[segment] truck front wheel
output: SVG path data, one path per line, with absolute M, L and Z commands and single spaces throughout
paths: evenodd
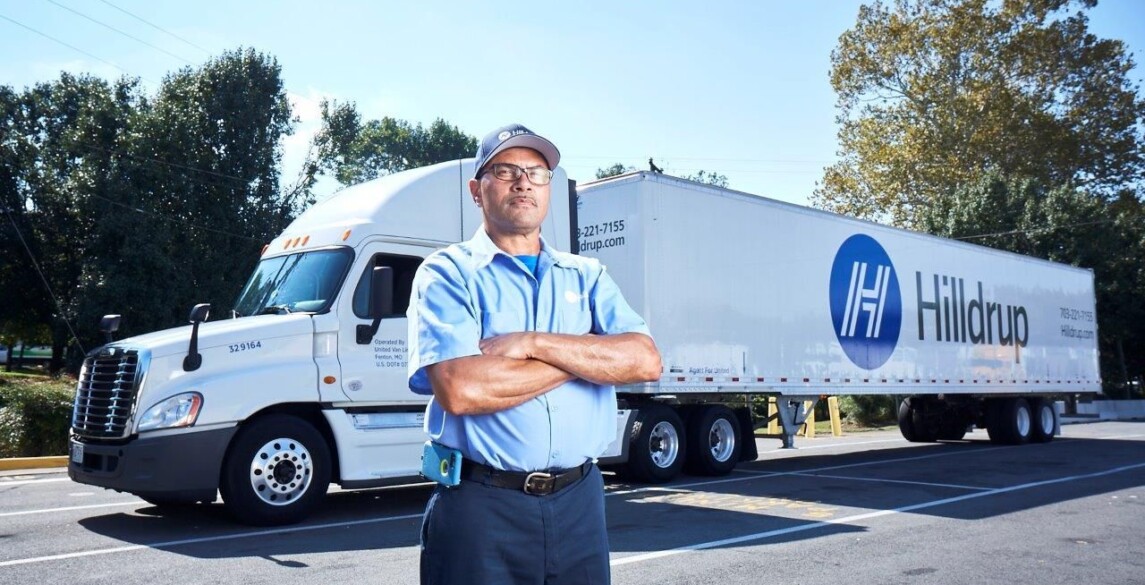
M 297 417 L 285 415 L 269 415 L 251 421 L 239 432 L 231 446 L 224 464 L 220 490 L 227 509 L 242 523 L 264 526 L 291 524 L 304 519 L 324 496 L 329 484 L 331 471 L 329 448 L 324 438 L 311 424 Z

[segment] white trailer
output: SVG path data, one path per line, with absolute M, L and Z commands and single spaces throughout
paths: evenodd
M 542 229 L 551 244 L 601 258 L 635 308 L 645 316 L 663 353 L 665 369 L 659 382 L 618 388 L 617 438 L 601 462 L 642 481 L 668 481 L 684 468 L 699 474 L 726 474 L 741 460 L 756 458 L 750 399 L 776 395 L 787 445 L 807 413 L 801 404 L 825 394 L 903 394 L 899 424 L 908 440 L 960 439 L 970 425 L 988 428 L 992 440 L 1014 443 L 1051 440 L 1057 422 L 1050 396 L 1099 392 L 1092 276 L 1091 272 L 873 224 L 657 174 L 637 173 L 583 185 L 579 189 L 557 168 L 551 211 Z M 69 475 L 76 481 L 136 494 L 159 506 L 223 499 L 238 519 L 255 524 L 293 523 L 305 517 L 333 482 L 349 488 L 388 485 L 417 479 L 425 399 L 406 388 L 406 308 L 414 269 L 429 252 L 471 236 L 482 221 L 465 186 L 475 161 L 469 159 L 408 171 L 352 187 L 306 211 L 268 246 L 228 320 L 208 321 L 205 305 L 192 310 L 192 325 L 115 341 L 90 354 L 80 375 L 73 417 Z
M 660 425 L 660 437 L 648 451 L 658 462 L 656 445 L 682 444 L 697 471 L 728 471 L 735 458 L 726 440 L 741 432 L 732 416 L 711 413 L 735 396 L 777 395 L 787 445 L 807 412 L 799 407 L 824 395 L 892 394 L 905 396 L 898 415 L 903 436 L 912 441 L 958 440 L 973 426 L 986 428 L 995 442 L 1051 441 L 1058 424 L 1050 396 L 1100 392 L 1092 271 L 885 226 L 658 174 L 641 172 L 582 185 L 576 209 L 579 252 L 602 259 L 634 308 L 646 318 L 661 351 L 665 369 L 659 383 L 622 389 L 622 399 L 645 427 Z M 666 395 L 686 408 L 645 408 Z M 664 479 L 676 470 L 649 468 L 643 479 Z M 732 457 L 720 462 L 720 445 Z

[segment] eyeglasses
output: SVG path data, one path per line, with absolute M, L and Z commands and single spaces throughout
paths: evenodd
M 480 174 L 492 173 L 495 178 L 504 181 L 517 181 L 524 173 L 530 182 L 535 185 L 545 185 L 549 184 L 553 175 L 553 171 L 541 166 L 537 166 L 526 168 L 516 165 L 508 163 L 492 163 Z

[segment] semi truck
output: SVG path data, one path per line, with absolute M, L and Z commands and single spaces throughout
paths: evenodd
M 659 381 L 618 388 L 615 439 L 598 463 L 636 482 L 667 482 L 682 473 L 726 475 L 741 461 L 757 459 L 752 403 L 774 397 L 785 446 L 791 446 L 812 405 L 823 395 L 900 395 L 899 426 L 907 441 L 961 440 L 970 429 L 985 428 L 991 441 L 1013 444 L 1050 441 L 1059 430 L 1054 397 L 1100 392 L 1093 274 L 1086 270 L 895 228 L 656 173 L 638 172 L 578 185 L 559 167 L 552 182 L 551 210 L 541 229 L 549 245 L 600 259 L 634 308 L 645 318 L 662 353 L 664 367 Z M 87 356 L 78 381 L 71 429 L 69 475 L 74 481 L 131 493 L 161 507 L 221 500 L 239 521 L 261 525 L 294 523 L 308 516 L 334 482 L 345 488 L 368 488 L 418 480 L 426 398 L 410 392 L 407 382 L 407 308 L 413 274 L 426 255 L 481 230 L 481 215 L 467 194 L 475 160 L 468 159 L 400 172 L 342 190 L 305 211 L 267 247 L 227 318 L 211 320 L 206 304 L 192 309 L 189 325 L 110 342 Z M 103 328 L 112 332 L 118 320 L 108 317 Z

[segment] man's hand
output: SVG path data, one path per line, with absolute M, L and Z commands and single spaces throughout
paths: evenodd
M 514 332 L 481 340 L 479 346 L 483 354 L 522 360 L 535 358 L 535 334 L 531 332 Z

